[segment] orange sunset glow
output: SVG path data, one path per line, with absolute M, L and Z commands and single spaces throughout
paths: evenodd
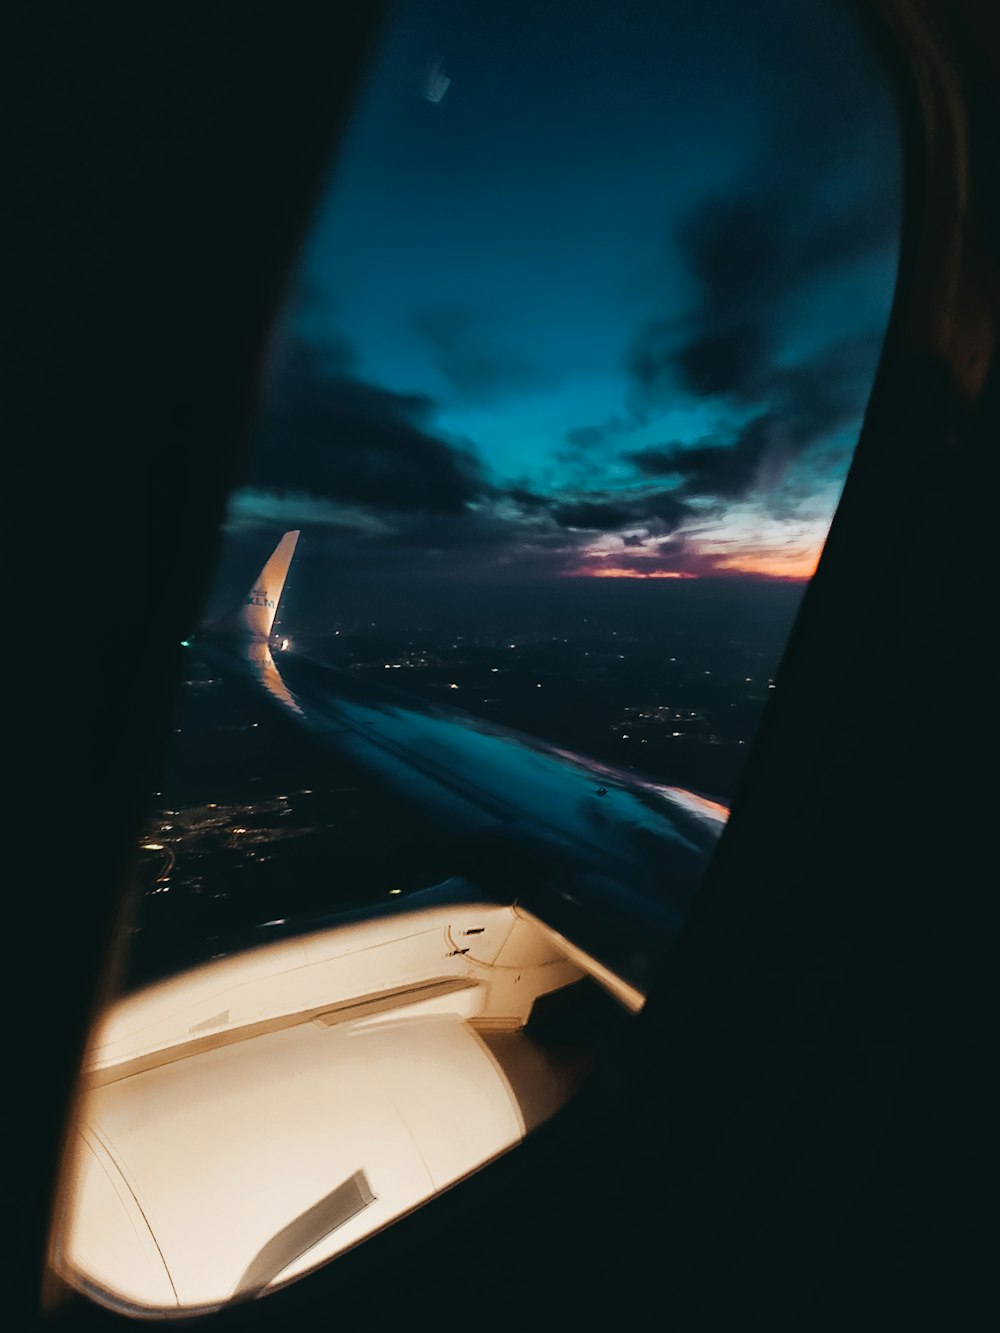
M 698 575 L 688 572 L 653 569 L 647 571 L 635 568 L 603 565 L 602 566 L 584 567 L 569 571 L 569 576 L 574 577 L 642 579 L 696 579 Z
M 799 549 L 783 554 L 774 554 L 765 552 L 740 554 L 714 563 L 717 571 L 730 571 L 737 573 L 761 575 L 774 578 L 806 581 L 812 577 L 817 567 L 823 543 L 819 542 L 813 547 Z

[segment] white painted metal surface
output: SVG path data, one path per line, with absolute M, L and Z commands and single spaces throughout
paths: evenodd
M 520 1032 L 537 997 L 581 978 L 580 956 L 567 960 L 564 940 L 511 908 L 473 904 L 437 907 L 340 927 L 222 959 L 128 997 L 109 1010 L 92 1043 L 78 1123 L 79 1147 L 57 1248 L 57 1266 L 69 1281 L 119 1309 L 155 1315 L 211 1308 L 285 1284 L 362 1239 L 521 1141 L 526 1119 L 503 1058 L 529 1039 Z M 565 1070 L 534 1046 L 518 1068 L 531 1068 L 535 1093 L 554 1106 L 569 1093 Z

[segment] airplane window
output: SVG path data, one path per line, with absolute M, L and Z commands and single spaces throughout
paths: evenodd
M 192 627 L 170 755 L 139 847 L 127 974 L 90 1044 L 74 1181 L 57 1247 L 60 1274 L 99 1302 L 138 1316 L 208 1310 L 263 1294 L 310 1271 L 506 1151 L 571 1098 L 643 999 L 679 930 L 719 837 L 805 585 L 815 569 L 856 442 L 892 299 L 900 206 L 899 151 L 892 108 L 869 51 L 840 6 L 603 0 L 465 4 L 435 0 L 396 8 L 312 227 L 272 340 L 245 477 L 229 499 L 221 557 L 202 624 Z

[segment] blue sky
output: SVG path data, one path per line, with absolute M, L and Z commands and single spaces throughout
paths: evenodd
M 271 349 L 253 457 L 228 515 L 232 535 L 303 525 L 347 574 L 542 580 L 575 576 L 809 576 L 840 492 L 875 368 L 894 288 L 900 203 L 899 143 L 888 91 L 846 8 L 826 3 L 631 0 L 451 3 L 398 3 L 314 219 Z

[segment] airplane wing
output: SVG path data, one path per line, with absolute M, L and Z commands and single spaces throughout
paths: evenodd
M 457 860 L 444 883 L 376 907 L 292 922 L 260 948 L 237 948 L 124 997 L 106 1012 L 90 1045 L 79 1123 L 72 1208 L 58 1242 L 56 1265 L 68 1282 L 128 1313 L 195 1313 L 259 1296 L 300 1277 L 512 1147 L 576 1093 L 608 1033 L 642 1007 L 652 970 L 678 929 L 726 818 L 725 808 L 678 789 L 654 785 L 452 710 L 432 707 L 293 652 L 271 652 L 272 629 L 298 535 L 285 533 L 237 611 L 198 637 L 191 647 L 230 677 L 254 686 L 323 747 L 361 766 L 382 789 L 408 799 L 422 819 L 447 832 Z
M 454 872 L 496 901 L 520 903 L 586 949 L 641 993 L 665 946 L 675 937 L 729 813 L 723 805 L 679 788 L 652 783 L 454 709 L 431 706 L 389 686 L 359 681 L 355 675 L 293 652 L 272 651 L 271 629 L 299 533 L 284 534 L 238 611 L 195 641 L 194 649 L 224 673 L 252 683 L 320 745 L 356 763 L 378 786 L 403 798 L 461 848 Z

